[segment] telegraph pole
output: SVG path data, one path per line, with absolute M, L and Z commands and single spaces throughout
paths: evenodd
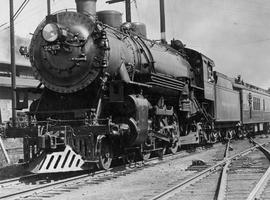
M 165 24 L 165 11 L 164 0 L 160 0 L 160 25 L 161 37 L 161 41 L 162 43 L 166 43 L 166 39 Z
M 131 0 L 109 0 L 105 2 L 111 4 L 121 2 L 125 2 L 126 19 L 126 22 L 131 22 Z
M 131 22 L 131 4 L 130 0 L 125 0 L 125 4 L 126 16 L 126 22 Z
M 47 0 L 47 15 L 50 15 L 51 13 L 51 1 L 49 0 Z
M 10 45 L 11 63 L 11 78 L 12 96 L 12 124 L 14 128 L 16 125 L 16 72 L 15 55 L 15 40 L 14 25 L 14 21 L 13 0 L 10 0 Z

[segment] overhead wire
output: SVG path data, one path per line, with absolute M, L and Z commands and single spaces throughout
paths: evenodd
M 23 18 L 18 19 L 20 20 L 17 19 L 14 24 L 17 25 L 23 23 L 25 23 L 25 19 L 28 19 L 34 16 L 38 13 L 42 13 L 40 12 L 44 11 L 44 8 L 39 5 L 35 5 L 37 6 L 33 6 L 33 8 L 31 9 L 32 10 L 26 13 L 24 13 Z M 9 27 L 10 26 L 6 27 L 1 30 L 0 31 L 1 32 L 2 32 L 9 28 Z M 9 24 L 7 21 L 4 25 L 3 23 L 3 26 L 8 24 L 9 26 Z
M 2 27 L 7 24 L 9 23 L 7 22 L 6 22 L 2 24 L 1 23 L 0 27 Z
M 13 16 L 13 20 L 15 21 L 17 17 L 18 17 L 25 7 L 29 2 L 31 0 L 24 0 L 24 1 L 18 9 Z
M 25 8 L 27 4 L 28 4 L 30 0 L 24 0 L 22 4 L 21 4 L 19 8 L 14 15 L 14 19 L 18 18 L 18 17 Z M 229 8 L 228 4 L 225 5 L 226 0 L 223 0 L 223 10 L 228 13 L 232 13 L 236 12 L 236 10 L 231 8 Z M 241 45 L 250 44 L 259 43 L 262 41 L 268 41 L 268 39 L 263 39 L 258 41 L 259 40 L 249 41 L 248 43 L 244 43 L 232 44 L 233 45 Z M 134 3 L 139 20 L 140 20 L 140 16 L 138 8 L 137 2 L 138 1 L 134 0 L 131 2 Z M 58 4 L 63 3 L 63 0 L 57 0 L 59 1 L 54 1 L 55 6 L 56 5 L 60 5 Z M 0 28 L 5 26 L 9 24 L 10 23 L 6 22 L 2 24 L 1 23 Z M 208 44 L 211 46 L 220 46 L 220 44 Z M 8 29 L 9 27 L 10 26 L 3 28 L 2 31 Z M 36 11 L 31 13 L 32 16 L 35 12 L 36 13 L 41 11 Z M 16 22 L 22 23 L 20 22 L 26 21 L 24 20 L 20 20 Z M 239 25 L 243 25 L 248 26 L 248 24 L 244 24 L 240 23 Z M 248 1 L 246 2 L 250 3 L 252 2 Z M 241 12 L 245 12 L 245 9 L 244 11 Z M 213 5 L 214 7 L 216 6 L 214 5 Z M 172 31 L 175 32 L 175 30 Z M 17 24 L 19 23 L 14 23 Z M 35 10 L 34 8 L 33 10 Z M 174 26 L 173 28 L 175 28 Z M 1 29 L 0 31 L 1 33 Z
M 226 43 L 226 44 L 225 46 L 224 42 L 208 44 L 198 44 L 192 45 L 193 48 L 197 47 L 196 48 L 204 46 L 210 47 L 221 48 L 225 47 L 226 49 L 229 45 L 229 47 L 235 47 L 245 45 L 252 45 L 261 43 L 265 42 L 270 41 L 270 38 L 266 38 L 262 39 L 254 40 L 243 42 L 233 43 L 229 44 L 231 43 Z
M 22 4 L 20 6 L 15 13 L 12 18 L 13 18 L 14 22 L 17 18 L 25 8 L 26 6 L 30 1 L 31 0 L 24 0 Z M 0 27 L 4 27 L 2 26 L 9 24 L 9 22 L 6 22 L 2 24 L 1 23 Z M 11 27 L 9 26 L 1 30 L 0 31 L 1 33 L 2 31 L 7 29 Z

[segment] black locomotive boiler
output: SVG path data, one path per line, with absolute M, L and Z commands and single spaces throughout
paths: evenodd
M 30 45 L 29 56 L 36 78 L 44 85 L 40 98 L 32 102 L 28 113 L 29 123 L 27 127 L 10 127 L 7 131 L 8 137 L 24 137 L 24 154 L 25 162 L 29 163 L 29 170 L 35 173 L 47 173 L 80 170 L 95 166 L 101 169 L 108 169 L 113 159 L 122 158 L 129 159 L 133 157 L 147 159 L 153 151 L 161 155 L 168 151 L 175 153 L 180 145 L 213 142 L 221 135 L 232 135 L 236 132 L 243 132 L 245 127 L 242 122 L 240 94 L 239 88 L 245 88 L 224 75 L 213 71 L 214 62 L 210 59 L 194 50 L 185 48 L 179 40 L 173 40 L 170 45 L 147 39 L 145 26 L 140 23 L 122 23 L 121 14 L 115 11 L 104 11 L 96 13 L 95 6 L 96 0 L 76 0 L 77 12 L 71 11 L 64 11 L 50 15 L 39 25 L 35 31 Z M 258 125 L 260 120 L 249 125 L 249 129 Z

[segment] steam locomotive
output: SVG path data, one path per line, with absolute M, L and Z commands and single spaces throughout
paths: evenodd
M 29 170 L 35 173 L 46 173 L 81 170 L 96 166 L 101 169 L 108 169 L 113 159 L 121 158 L 130 159 L 135 158 L 148 159 L 153 152 L 161 156 L 167 151 L 175 153 L 181 145 L 192 144 L 213 143 L 221 136 L 230 137 L 244 134 L 254 131 L 267 131 L 270 119 L 270 94 L 262 89 L 243 82 L 241 78 L 233 79 L 213 70 L 215 64 L 211 59 L 194 50 L 186 48 L 179 40 L 172 40 L 170 44 L 154 41 L 147 38 L 145 24 L 137 23 L 122 23 L 121 14 L 115 11 L 107 11 L 95 12 L 95 6 L 96 0 L 76 0 L 77 12 L 67 10 L 50 15 L 39 25 L 33 35 L 29 50 L 29 58 L 36 77 L 44 85 L 40 97 L 31 104 L 28 115 L 29 123 L 27 127 L 10 127 L 7 131 L 8 137 L 24 137 L 24 159 L 29 165 Z

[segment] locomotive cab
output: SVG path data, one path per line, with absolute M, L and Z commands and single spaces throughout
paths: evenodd
M 200 98 L 204 98 L 213 101 L 214 99 L 214 88 L 213 88 L 215 80 L 214 81 L 214 76 L 213 69 L 215 65 L 213 61 L 207 57 L 200 53 L 196 51 L 191 49 L 185 48 L 185 51 L 187 55 L 188 60 L 191 65 L 191 70 L 193 75 L 191 79 L 191 85 L 199 89 L 204 90 L 203 96 Z
M 213 61 L 209 58 L 202 54 L 196 51 L 191 49 L 185 48 L 185 53 L 186 51 L 187 58 L 191 66 L 191 87 L 194 93 L 195 98 L 200 102 L 201 106 L 205 108 L 206 112 L 212 117 L 214 116 L 214 108 L 215 94 L 214 90 L 215 82 L 213 69 L 215 65 Z

